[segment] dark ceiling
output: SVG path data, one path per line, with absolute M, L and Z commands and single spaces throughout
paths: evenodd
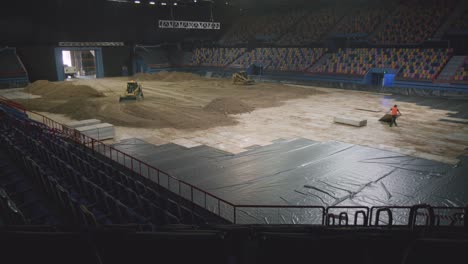
M 344 1 L 356 3 L 361 0 L 212 0 L 177 0 L 153 0 L 155 4 L 150 4 L 150 0 L 140 0 L 139 4 L 134 3 L 134 0 L 35 0 L 11 0 L 2 2 L 0 10 L 0 44 L 20 45 L 22 43 L 55 43 L 59 41 L 113 41 L 158 43 L 170 40 L 184 39 L 196 37 L 205 38 L 216 38 L 228 28 L 235 18 L 249 10 L 256 12 L 268 12 L 272 9 L 281 10 L 303 6 L 307 8 L 315 8 L 321 4 L 331 4 Z M 181 30 L 159 30 L 157 24 L 160 19 L 188 20 L 193 21 L 210 21 L 221 22 L 221 31 Z M 173 6 L 176 1 L 178 6 Z M 163 1 L 166 5 L 162 6 Z

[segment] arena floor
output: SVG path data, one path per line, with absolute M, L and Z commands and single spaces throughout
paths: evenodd
M 177 74 L 161 74 L 157 76 L 139 76 L 138 80 L 142 84 L 145 97 L 143 102 L 119 104 L 118 99 L 126 84 L 128 78 L 108 78 L 92 80 L 76 80 L 63 83 L 51 88 L 56 84 L 45 82 L 36 83 L 24 90 L 3 90 L 0 94 L 22 103 L 29 109 L 44 113 L 59 122 L 95 118 L 116 125 L 116 142 L 130 138 L 139 138 L 156 145 L 172 142 L 187 147 L 205 145 L 236 154 L 244 151 L 252 145 L 265 146 L 278 139 L 304 138 L 320 142 L 337 141 L 376 148 L 455 165 L 468 148 L 468 101 L 443 98 L 423 98 L 306 86 L 260 83 L 250 86 L 237 86 L 225 79 L 208 79 L 181 73 Z M 386 124 L 378 121 L 393 104 L 398 104 L 403 115 L 398 120 L 398 127 L 390 127 Z M 367 126 L 361 128 L 332 123 L 335 116 L 345 116 L 367 120 Z M 42 97 L 28 95 L 23 92 L 30 92 Z

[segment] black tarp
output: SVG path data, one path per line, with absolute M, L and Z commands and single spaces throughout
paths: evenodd
M 359 206 L 403 206 L 424 203 L 443 206 L 465 206 L 468 202 L 468 182 L 465 158 L 455 167 L 444 163 L 407 156 L 398 153 L 340 142 L 317 142 L 306 139 L 283 140 L 264 147 L 255 147 L 248 151 L 235 155 L 205 146 L 201 146 L 189 149 L 173 144 L 153 146 L 141 140 L 131 139 L 114 146 L 129 154 L 134 155 L 174 176 L 235 204 L 252 205 L 284 205 Z M 301 222 L 301 216 L 296 215 L 294 220 L 285 210 L 273 212 L 250 211 L 245 209 L 245 217 L 257 218 L 259 214 L 266 215 L 276 214 L 284 223 Z M 270 223 L 272 219 L 255 219 L 261 222 Z

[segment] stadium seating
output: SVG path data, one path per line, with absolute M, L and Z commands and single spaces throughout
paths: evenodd
M 235 48 L 200 48 L 195 50 L 192 57 L 192 65 L 205 66 L 224 67 L 231 63 L 242 54 L 247 50 L 244 48 L 237 49 Z
M 315 12 L 308 13 L 300 19 L 300 21 L 289 30 L 278 42 L 278 44 L 283 45 L 301 45 L 310 43 L 316 41 L 320 41 L 332 28 L 336 24 L 340 18 L 340 14 L 336 10 L 336 8 L 325 8 L 319 10 Z
M 358 49 L 341 49 L 336 53 L 331 54 L 329 58 L 322 63 L 314 65 L 310 71 L 316 73 L 339 74 L 363 76 L 372 68 L 390 68 L 399 70 L 399 77 L 410 79 L 416 79 L 431 80 L 437 76 L 437 75 L 449 59 L 449 55 L 450 51 L 446 49 L 407 49 L 403 48 L 369 49 L 360 48 Z
M 252 15 L 244 16 L 237 20 L 232 27 L 220 41 L 224 44 L 233 44 L 244 43 L 255 38 L 268 41 L 275 40 L 283 34 L 299 19 L 305 15 L 305 11 L 292 11 L 294 12 L 283 13 L 279 13 L 264 15 Z
M 0 150 L 0 223 L 8 225 L 28 224 L 31 225 L 54 225 L 61 224 L 60 216 L 51 211 L 45 200 L 32 181 L 15 163 L 12 158 L 17 156 L 8 155 L 5 147 Z M 21 151 L 17 146 L 13 146 L 8 150 L 18 153 Z M 1 138 L 0 143 L 4 143 Z
M 312 48 L 258 48 L 246 53 L 234 62 L 233 65 L 239 66 L 246 68 L 253 64 L 257 64 L 264 67 L 265 70 L 276 71 L 302 71 L 309 67 L 326 52 L 326 49 L 318 48 L 310 49 Z
M 451 50 L 447 49 L 400 49 L 400 52 L 397 51 L 397 55 L 390 55 L 396 57 L 397 62 L 393 66 L 400 69 L 400 77 L 412 79 L 420 79 L 433 80 L 445 65 L 448 61 L 450 57 Z
M 3 121 L 0 137 L 2 146 L 6 146 L 10 155 L 20 162 L 26 169 L 28 174 L 58 206 L 71 219 L 73 224 L 85 226 L 95 226 L 113 224 L 135 224 L 148 226 L 149 230 L 156 226 L 184 223 L 189 224 L 203 224 L 207 221 L 200 215 L 185 207 L 178 202 L 164 195 L 164 191 L 148 183 L 135 178 L 134 174 L 128 172 L 120 165 L 104 157 L 97 156 L 87 149 L 69 140 L 38 123 L 26 119 L 22 121 Z M 25 218 L 18 214 L 15 218 Z M 17 223 L 28 223 L 22 220 Z M 21 201 L 23 205 L 27 201 Z
M 370 41 L 379 44 L 396 44 L 419 43 L 432 37 L 455 7 L 458 0 L 411 0 L 401 1 L 395 6 L 387 5 L 374 6 L 369 4 L 362 6 L 332 6 L 320 8 L 312 11 L 299 10 L 291 12 L 277 13 L 265 15 L 252 15 L 244 16 L 237 20 L 232 27 L 224 36 L 220 42 L 225 45 L 229 44 L 233 45 L 243 43 L 254 38 L 271 42 L 284 46 L 295 45 L 303 45 L 313 42 L 322 41 L 329 33 L 344 34 L 355 34 L 362 33 L 370 35 Z M 466 14 L 455 21 L 452 27 L 459 30 L 467 30 Z
M 466 208 L 443 208 L 444 214 L 426 205 L 407 207 L 411 210 L 400 215 L 408 216 L 408 223 L 392 224 L 393 220 L 385 224 L 385 219 L 392 219 L 390 207 L 376 208 L 371 211 L 354 211 L 354 226 L 352 220 L 351 208 L 329 207 L 321 216 L 328 220 L 317 225 L 225 225 L 214 222 L 208 223 L 193 211 L 183 207 L 182 201 L 166 195 L 163 190 L 100 153 L 99 148 L 91 149 L 74 141 L 74 135 L 29 119 L 24 113 L 4 106 L 0 97 L 0 192 L 0 243 L 2 251 L 0 258 L 4 263 L 32 263 L 31 259 L 49 264 L 68 263 L 179 263 L 271 263 L 300 262 L 305 259 L 326 263 L 376 263 L 381 264 L 406 263 L 455 263 L 463 259 L 468 245 Z M 52 201 L 74 226 L 58 225 L 53 221 L 30 221 L 44 212 L 27 210 L 27 204 L 32 204 L 35 210 L 40 209 L 45 200 Z M 33 192 L 40 190 L 47 194 L 47 199 L 37 199 L 31 195 L 29 182 L 35 184 Z M 360 216 L 365 216 L 361 224 L 356 224 Z M 382 216 L 381 212 L 388 212 L 388 216 Z M 17 206 L 10 206 L 13 199 Z
M 343 20 L 342 19 L 335 29 L 335 32 L 340 33 L 348 33 L 346 34 L 355 33 L 372 33 L 374 30 L 382 21 L 385 18 L 389 11 L 382 7 L 358 7 L 354 12 L 350 12 Z
M 2 49 L 0 49 L 0 76 L 4 77 L 11 77 L 23 75 L 25 72 L 20 62 L 17 57 L 14 49 L 6 48 Z
M 14 48 L 0 48 L 0 86 L 9 87 L 20 87 L 25 86 L 28 82 L 28 78 L 26 70 L 18 57 Z
M 454 81 L 459 82 L 468 82 L 468 55 L 465 59 L 464 63 L 459 68 L 456 72 L 453 78 Z
M 454 7 L 457 2 L 456 0 L 445 0 L 441 1 L 437 0 L 411 0 L 409 1 L 402 1 L 395 12 L 391 16 L 386 19 L 383 29 L 376 33 L 376 34 L 372 39 L 372 41 L 380 44 L 392 44 L 415 43 L 419 43 L 431 38 L 444 21 L 444 20 Z

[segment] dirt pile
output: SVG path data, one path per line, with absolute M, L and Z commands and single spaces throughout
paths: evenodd
M 200 76 L 192 73 L 180 72 L 174 72 L 162 71 L 154 74 L 144 73 L 139 73 L 135 74 L 132 78 L 136 80 L 143 81 L 159 81 L 172 82 L 183 81 L 200 80 L 203 78 Z
M 25 92 L 37 95 L 50 99 L 68 99 L 85 98 L 102 97 L 105 95 L 100 92 L 87 85 L 75 85 L 70 82 L 59 82 L 55 83 L 44 80 L 38 80 L 25 88 Z
M 30 85 L 27 90 L 33 93 L 43 95 L 39 99 L 20 99 L 16 100 L 28 109 L 43 112 L 62 114 L 73 119 L 78 120 L 95 118 L 118 126 L 154 128 L 195 129 L 206 129 L 219 126 L 229 126 L 237 124 L 237 117 L 232 115 L 250 112 L 257 109 L 282 106 L 287 100 L 303 98 L 323 93 L 314 89 L 287 86 L 279 84 L 259 83 L 249 87 L 233 85 L 230 79 L 208 79 L 189 73 L 163 72 L 148 76 L 152 78 L 171 81 L 147 81 L 142 85 L 145 96 L 144 101 L 120 103 L 118 99 L 126 86 L 127 78 L 109 78 L 90 80 L 82 80 L 67 82 L 50 83 L 46 81 L 39 81 Z M 197 78 L 200 80 L 183 81 Z M 103 92 L 107 96 L 103 96 L 99 91 Z
M 250 112 L 254 110 L 255 108 L 245 103 L 238 99 L 234 98 L 225 97 L 223 98 L 217 98 L 213 100 L 208 104 L 204 107 L 204 110 L 218 112 L 226 114 L 238 114 Z

